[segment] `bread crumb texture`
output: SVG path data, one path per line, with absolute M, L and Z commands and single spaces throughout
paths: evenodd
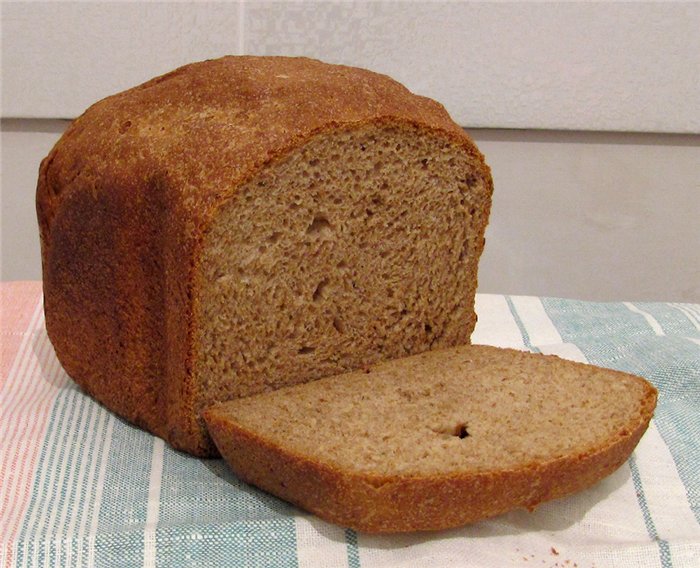
M 221 210 L 204 238 L 198 319 L 196 375 L 201 379 L 199 407 L 203 409 L 215 402 L 344 372 L 376 361 L 467 342 L 475 321 L 472 306 L 476 282 L 475 278 L 489 191 L 483 180 L 463 174 L 470 169 L 469 157 L 449 142 L 434 136 L 423 136 L 414 128 L 382 125 L 326 134 L 302 147 L 249 182 Z

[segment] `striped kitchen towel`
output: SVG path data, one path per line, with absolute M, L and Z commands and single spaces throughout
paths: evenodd
M 533 350 L 647 376 L 660 390 L 659 406 L 650 428 L 627 464 L 596 486 L 577 495 L 542 505 L 533 513 L 518 511 L 466 527 L 432 534 L 369 536 L 326 523 L 239 481 L 220 460 L 201 460 L 174 451 L 158 439 L 128 424 L 85 396 L 61 369 L 45 333 L 39 283 L 2 283 L 2 353 L 0 393 L 0 566 L 167 566 L 350 566 L 429 566 L 531 566 L 571 568 L 618 566 L 700 568 L 700 305 L 669 303 L 598 303 L 534 297 L 483 295 L 477 296 L 478 325 L 473 342 Z

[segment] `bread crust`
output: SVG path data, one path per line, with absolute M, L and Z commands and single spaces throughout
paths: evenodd
M 329 130 L 362 127 L 371 124 L 404 124 L 451 141 L 466 151 L 490 192 L 493 188 L 490 172 L 474 143 L 449 117 L 441 104 L 415 95 L 390 78 L 360 69 L 330 65 L 304 58 L 231 56 L 185 66 L 95 104 L 72 124 L 41 164 L 36 199 L 40 233 L 47 333 L 66 372 L 89 393 L 114 412 L 166 439 L 175 447 L 200 456 L 216 455 L 216 449 L 202 430 L 193 411 L 193 331 L 198 314 L 196 280 L 202 238 L 218 209 L 260 170 Z
M 624 430 L 613 433 L 599 446 L 549 461 L 531 463 L 519 468 L 484 471 L 425 475 L 380 475 L 350 471 L 298 454 L 232 422 L 214 408 L 205 411 L 206 422 L 223 457 L 239 477 L 328 521 L 368 533 L 391 533 L 439 530 L 463 525 L 519 508 L 532 510 L 541 503 L 577 492 L 593 485 L 619 468 L 629 457 L 648 427 L 656 405 L 657 391 L 640 377 L 609 371 L 644 383 L 644 393 L 638 414 Z

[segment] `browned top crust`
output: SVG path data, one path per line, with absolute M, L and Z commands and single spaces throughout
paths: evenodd
M 329 64 L 306 58 L 243 56 L 228 56 L 219 59 L 189 64 L 134 88 L 104 99 L 93 105 L 69 127 L 59 142 L 42 164 L 39 186 L 40 200 L 47 200 L 51 205 L 43 209 L 49 220 L 60 194 L 70 190 L 77 177 L 96 180 L 108 174 L 112 177 L 133 176 L 134 171 L 149 179 L 167 179 L 172 187 L 180 187 L 182 202 L 197 225 L 204 219 L 211 206 L 252 176 L 261 166 L 325 128 L 372 122 L 407 122 L 440 132 L 466 147 L 470 154 L 483 158 L 465 132 L 452 121 L 442 105 L 430 99 L 415 95 L 390 77 L 358 68 Z

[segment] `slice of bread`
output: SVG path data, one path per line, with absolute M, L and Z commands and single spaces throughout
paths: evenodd
M 644 378 L 542 355 L 484 346 L 464 346 L 426 353 L 384 363 L 358 371 L 214 406 L 204 413 L 208 428 L 223 457 L 240 478 L 337 524 L 368 532 L 397 532 L 441 529 L 465 524 L 517 508 L 534 508 L 539 503 L 584 489 L 613 472 L 628 458 L 650 422 L 658 393 Z

